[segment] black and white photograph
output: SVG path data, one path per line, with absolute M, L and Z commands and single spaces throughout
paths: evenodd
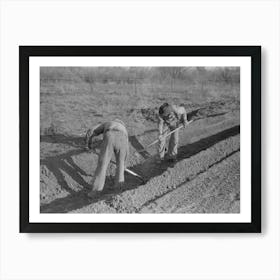
M 240 67 L 40 67 L 40 213 L 206 213 L 240 213 Z
M 256 47 L 247 48 L 199 47 L 145 47 L 91 47 L 70 48 L 44 47 L 51 54 L 32 56 L 32 51 L 43 51 L 38 47 L 21 47 L 24 66 L 24 51 L 31 51 L 28 64 L 29 74 L 29 85 L 30 165 L 31 171 L 28 201 L 29 221 L 35 223 L 99 223 L 104 224 L 117 223 L 125 231 L 120 224 L 137 224 L 138 230 L 143 222 L 155 227 L 160 223 L 165 225 L 163 231 L 170 230 L 167 223 L 176 223 L 182 226 L 194 223 L 204 226 L 210 223 L 213 231 L 216 223 L 221 229 L 224 223 L 233 231 L 253 222 L 252 215 L 258 213 L 252 205 L 253 190 L 257 193 L 258 188 L 251 188 L 255 177 L 251 177 L 251 156 L 258 158 L 258 146 L 251 143 L 259 138 L 251 137 L 251 102 L 258 104 L 257 79 L 252 77 L 259 75 L 256 64 L 253 68 L 250 54 L 257 56 L 260 49 Z M 26 209 L 23 202 L 21 209 L 25 214 Z M 256 105 L 252 112 L 258 113 Z M 22 77 L 22 88 L 26 86 Z M 259 127 L 255 122 L 253 130 Z M 27 193 L 22 189 L 23 198 Z M 233 226 L 242 223 L 241 227 Z M 92 55 L 88 57 L 86 50 Z M 258 201 L 254 200 L 257 208 Z

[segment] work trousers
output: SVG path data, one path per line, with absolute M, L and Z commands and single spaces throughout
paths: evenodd
M 106 175 L 106 171 L 114 152 L 116 161 L 115 185 L 124 182 L 124 173 L 127 157 L 128 159 L 128 151 L 129 147 L 128 142 L 128 136 L 124 132 L 115 130 L 110 130 L 105 132 L 103 137 L 103 141 L 101 145 L 101 150 L 99 156 L 98 163 L 93 179 L 93 191 L 101 191 L 104 186 Z
M 170 158 L 174 158 L 177 156 L 178 150 L 179 134 L 179 130 L 178 130 L 171 134 L 168 147 L 168 155 Z M 159 154 L 161 159 L 164 159 L 165 153 L 166 151 L 167 137 L 165 137 L 169 132 L 169 130 L 168 130 L 163 134 L 163 138 L 159 141 Z

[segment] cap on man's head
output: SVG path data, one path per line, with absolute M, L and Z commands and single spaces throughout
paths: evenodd
M 159 115 L 165 117 L 169 116 L 173 111 L 172 106 L 167 103 L 164 103 L 164 104 L 160 106 L 159 111 Z

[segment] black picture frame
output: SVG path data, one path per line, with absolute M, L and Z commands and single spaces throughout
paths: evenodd
M 19 108 L 20 122 L 20 232 L 23 233 L 87 233 L 184 233 L 261 233 L 261 46 L 19 46 L 19 96 L 20 104 Z M 143 56 L 246 56 L 251 57 L 251 167 L 251 189 L 251 223 L 33 223 L 29 221 L 29 149 L 33 149 L 29 145 L 29 58 L 34 56 Z

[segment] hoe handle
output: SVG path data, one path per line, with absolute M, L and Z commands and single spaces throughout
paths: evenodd
M 163 137 L 165 138 L 169 136 L 175 132 L 175 131 L 179 130 L 185 126 L 182 125 L 180 126 L 175 129 L 171 131 L 167 134 Z M 142 152 L 144 151 L 151 146 L 159 142 L 159 139 L 158 139 L 154 141 L 153 142 L 146 146 L 147 147 L 143 149 L 136 152 Z M 192 120 L 187 123 L 189 124 L 194 121 Z

